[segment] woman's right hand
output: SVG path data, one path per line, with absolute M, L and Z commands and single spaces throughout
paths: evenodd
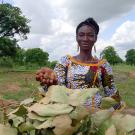
M 37 70 L 36 76 L 36 80 L 40 82 L 40 85 L 44 86 L 45 85 L 49 86 L 52 85 L 56 85 L 57 83 L 57 77 L 55 73 L 52 69 L 45 67 L 43 68 L 38 71 Z

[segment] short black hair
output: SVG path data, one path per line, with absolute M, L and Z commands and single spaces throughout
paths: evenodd
M 76 29 L 76 35 L 78 33 L 78 29 L 84 25 L 87 25 L 93 27 L 96 33 L 96 36 L 99 32 L 99 26 L 96 21 L 92 18 L 87 18 L 87 19 L 79 24 Z

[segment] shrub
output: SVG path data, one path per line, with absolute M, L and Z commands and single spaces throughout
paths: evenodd
M 13 61 L 11 57 L 6 57 L 4 56 L 0 58 L 0 67 L 3 67 L 12 68 L 14 64 L 13 65 Z

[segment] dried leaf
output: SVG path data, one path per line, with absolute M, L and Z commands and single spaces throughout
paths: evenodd
M 83 106 L 78 106 L 80 107 L 76 107 L 76 109 L 69 114 L 70 118 L 72 119 L 76 119 L 78 121 L 82 120 L 84 118 L 88 115 L 89 115 L 89 111 L 87 111 L 87 109 Z
M 112 125 L 106 130 L 105 135 L 117 135 L 116 129 L 114 125 Z
M 68 115 L 63 115 L 55 117 L 52 124 L 55 128 L 53 130 L 55 134 L 56 135 L 72 135 L 73 131 L 73 127 L 71 127 L 71 125 L 72 121 Z
M 37 126 L 36 125 L 36 129 L 44 129 L 53 127 L 52 123 L 53 119 L 54 118 L 49 118 L 49 119 L 42 123 L 41 125 Z
M 43 117 L 36 114 L 32 112 L 29 112 L 27 115 L 29 119 L 42 121 L 48 120 L 50 117 Z
M 52 98 L 46 97 L 42 98 L 39 102 L 41 104 L 42 104 L 46 105 L 50 103 L 51 99 Z
M 88 98 L 90 98 L 96 94 L 99 90 L 98 88 L 91 88 L 89 89 L 84 89 L 78 94 L 78 98 L 81 104 L 84 104 Z
M 50 97 L 52 102 L 61 103 L 66 103 L 64 104 L 68 103 L 69 99 L 68 100 L 68 96 L 65 90 L 67 88 L 63 86 L 61 86 L 61 87 L 56 85 L 54 85 L 50 87 L 49 86 L 48 93 L 46 94 L 47 96 L 49 92 L 49 97 Z
M 122 118 L 123 116 L 124 118 L 124 115 L 119 113 L 113 113 L 112 117 L 111 118 L 112 123 L 117 127 L 119 127 L 119 123 Z
M 35 103 L 37 104 L 35 104 L 29 108 L 29 112 L 33 112 L 41 116 L 54 116 L 63 114 L 70 113 L 73 109 L 74 108 L 66 104 L 50 104 L 46 105 Z
M 125 130 L 126 132 L 130 132 L 134 130 L 135 128 L 135 117 L 131 115 L 127 115 L 129 114 L 126 115 L 119 120 L 119 125 L 118 126 L 119 130 Z
M 21 105 L 26 105 L 30 104 L 34 102 L 34 98 L 30 98 L 26 99 L 19 104 Z
M 106 122 L 104 121 L 108 119 L 112 116 L 112 112 L 111 112 L 107 110 L 103 110 L 99 111 L 94 114 L 92 114 L 92 122 L 98 127 L 104 122 Z
M 79 106 L 80 104 L 80 100 L 78 99 L 78 95 L 76 94 L 70 94 L 69 97 L 68 105 L 69 104 L 73 106 Z

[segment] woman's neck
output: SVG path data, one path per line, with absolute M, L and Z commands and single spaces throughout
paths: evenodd
M 80 49 L 80 53 L 77 55 L 77 59 L 84 62 L 89 62 L 93 60 L 93 58 L 91 52 L 92 51 L 81 51 Z

